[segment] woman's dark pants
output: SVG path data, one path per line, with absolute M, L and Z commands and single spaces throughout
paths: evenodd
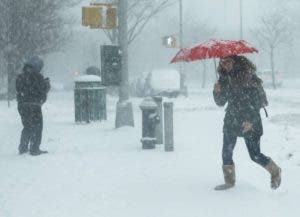
M 247 136 L 243 136 L 251 159 L 255 162 L 259 164 L 264 167 L 270 162 L 270 158 L 261 153 L 260 146 L 260 136 L 253 134 L 248 134 Z M 233 156 L 233 151 L 235 147 L 237 140 L 237 136 L 229 133 L 224 133 L 223 142 L 223 148 L 222 153 L 223 165 L 233 165 L 234 163 L 232 158 Z

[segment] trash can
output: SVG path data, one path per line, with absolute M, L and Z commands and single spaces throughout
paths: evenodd
M 106 88 L 102 85 L 100 77 L 95 75 L 84 75 L 82 76 L 78 76 L 75 80 L 74 98 L 75 110 L 75 122 L 80 123 L 84 122 L 88 123 L 92 121 L 101 121 L 107 119 L 106 102 Z

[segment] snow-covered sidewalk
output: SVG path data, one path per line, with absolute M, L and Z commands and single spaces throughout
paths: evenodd
M 262 151 L 273 158 L 283 168 L 283 182 L 279 190 L 273 192 L 269 186 L 269 174 L 262 168 L 251 162 L 243 141 L 239 140 L 234 155 L 237 171 L 237 184 L 234 189 L 224 192 L 213 191 L 214 186 L 223 182 L 221 166 L 222 129 L 224 109 L 215 107 L 210 90 L 204 90 L 187 98 L 174 99 L 175 151 L 171 153 L 165 153 L 162 145 L 153 150 L 145 151 L 141 149 L 141 113 L 138 106 L 142 99 L 133 99 L 136 128 L 114 129 L 114 122 L 116 98 L 109 97 L 108 108 L 108 121 L 86 125 L 78 125 L 74 123 L 73 93 L 51 93 L 49 100 L 43 109 L 44 115 L 44 125 L 43 148 L 49 150 L 49 155 L 34 157 L 28 155 L 18 156 L 16 151 L 22 126 L 17 111 L 15 102 L 10 109 L 5 102 L 0 102 L 0 217 L 154 217 L 292 217 L 300 215 L 299 197 L 300 199 L 300 90 L 269 91 L 270 105 L 270 119 L 263 118 L 265 135 L 262 140 Z

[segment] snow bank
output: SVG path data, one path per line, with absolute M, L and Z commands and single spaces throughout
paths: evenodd
M 101 82 L 101 77 L 94 75 L 83 75 L 75 77 L 74 81 L 77 82 Z

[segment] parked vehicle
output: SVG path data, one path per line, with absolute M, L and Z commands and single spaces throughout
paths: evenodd
M 141 77 L 136 80 L 137 81 L 132 82 L 131 86 L 132 94 L 138 97 L 153 96 L 162 96 L 166 97 L 173 98 L 177 97 L 180 93 L 180 75 L 178 71 L 173 69 L 162 69 L 158 70 L 152 70 L 151 72 L 145 73 L 146 75 L 145 77 Z

